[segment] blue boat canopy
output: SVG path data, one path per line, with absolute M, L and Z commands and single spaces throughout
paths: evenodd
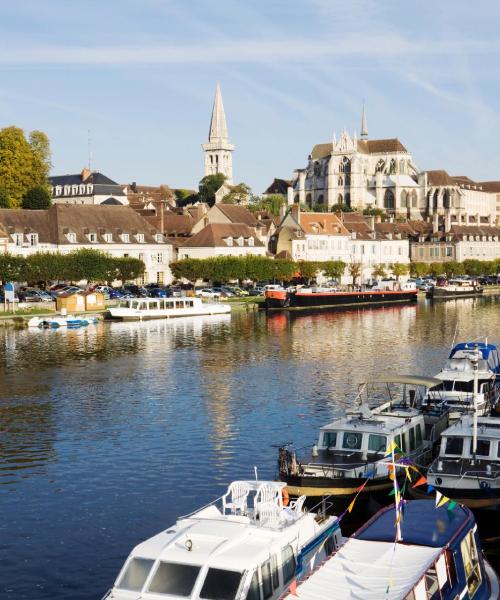
M 471 528 L 474 523 L 470 510 L 458 504 L 453 510 L 447 510 L 446 506 L 435 508 L 435 500 L 412 500 L 405 505 L 401 525 L 402 543 L 432 547 L 443 547 L 447 545 L 457 532 L 467 525 Z M 384 511 L 380 512 L 363 527 L 354 537 L 363 540 L 394 542 L 395 538 L 395 509 L 392 505 Z
M 497 346 L 493 344 L 487 344 L 483 342 L 464 342 L 456 345 L 452 350 L 449 356 L 451 359 L 458 351 L 465 350 L 472 350 L 476 349 L 479 350 L 484 360 L 488 360 L 488 359 L 492 353 L 497 351 Z

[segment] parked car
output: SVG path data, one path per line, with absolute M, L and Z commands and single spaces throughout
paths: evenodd
M 134 284 L 125 284 L 124 289 L 129 291 L 135 297 L 147 297 L 148 295 L 148 291 L 143 287 L 138 286 Z
M 53 297 L 45 291 L 33 288 L 21 288 L 18 292 L 18 297 L 21 302 L 34 302 L 53 301 Z
M 207 288 L 202 288 L 204 289 L 200 289 L 196 290 L 195 295 L 199 296 L 203 298 L 220 298 L 221 294 L 213 289 Z
M 234 294 L 241 297 L 244 296 L 249 296 L 249 292 L 237 286 L 227 286 L 227 290 L 228 289 Z
M 227 288 L 223 287 L 215 287 L 211 289 L 213 290 L 212 291 L 218 294 L 222 297 L 233 297 L 236 295 Z
M 72 294 L 79 293 L 83 291 L 81 287 L 71 285 L 67 285 L 54 291 L 51 291 L 50 294 L 53 298 L 57 298 L 59 296 L 66 294 Z
M 148 296 L 154 298 L 165 298 L 170 296 L 170 293 L 166 290 L 162 288 L 158 287 L 150 287 L 148 291 Z
M 254 287 L 256 288 L 253 288 L 248 291 L 248 295 L 253 297 L 256 296 L 262 296 L 264 295 L 264 291 L 263 288 L 259 287 Z

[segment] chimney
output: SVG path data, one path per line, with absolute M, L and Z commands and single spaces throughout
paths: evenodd
M 83 182 L 87 180 L 87 178 L 91 175 L 91 171 L 87 168 L 83 168 L 82 172 L 81 173 L 81 178 Z
M 300 217 L 300 206 L 298 203 L 294 203 L 291 207 L 291 213 L 294 218 L 298 221 Z
M 160 232 L 163 234 L 165 234 L 164 223 L 164 204 L 162 200 L 160 203 Z
M 356 231 L 352 231 L 351 234 L 351 239 L 354 240 L 355 240 L 357 235 Z
M 371 230 L 374 230 L 375 228 L 375 216 L 369 216 L 368 219 L 368 224 Z
M 133 183 L 132 181 L 131 187 L 130 185 L 132 192 L 137 193 L 137 185 L 135 181 Z
M 287 210 L 287 205 L 283 203 L 280 207 L 279 210 L 279 216 L 281 219 L 284 218 L 285 215 Z
M 439 229 L 439 217 L 437 213 L 434 213 L 433 216 L 433 233 L 437 233 Z

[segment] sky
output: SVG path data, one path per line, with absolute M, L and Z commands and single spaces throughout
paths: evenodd
M 420 0 L 414 3 L 397 0 L 123 0 L 2 0 L 0 27 L 0 127 L 15 125 L 27 131 L 42 129 L 51 139 L 53 174 L 78 173 L 88 162 L 90 140 L 93 168 L 122 183 L 135 181 L 143 185 L 166 185 L 195 189 L 204 172 L 201 146 L 207 139 L 215 85 L 220 82 L 232 144 L 234 181 L 248 183 L 256 194 L 262 193 L 275 177 L 290 179 L 294 169 L 304 167 L 313 145 L 330 141 L 335 133 L 359 131 L 362 105 L 365 101 L 370 139 L 399 137 L 420 169 L 446 169 L 451 175 L 466 175 L 478 181 L 500 179 L 500 36 L 500 2 L 496 0 Z

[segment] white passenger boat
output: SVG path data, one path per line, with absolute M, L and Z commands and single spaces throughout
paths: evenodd
M 130 320 L 139 320 L 180 317 L 206 315 L 212 315 L 230 313 L 231 309 L 228 304 L 218 303 L 209 303 L 203 302 L 201 298 L 193 297 L 173 297 L 169 298 L 142 298 L 123 300 L 115 307 L 108 308 L 109 317 L 113 319 Z
M 169 598 L 174 599 L 189 598 L 193 600 L 276 600 L 294 582 L 302 578 L 343 543 L 337 517 L 326 515 L 326 511 L 303 511 L 304 497 L 285 506 L 287 497 L 283 491 L 284 483 L 271 481 L 235 481 L 229 487 L 225 495 L 196 512 L 179 519 L 176 524 L 134 548 L 125 563 L 113 587 L 103 598 L 125 600 Z

